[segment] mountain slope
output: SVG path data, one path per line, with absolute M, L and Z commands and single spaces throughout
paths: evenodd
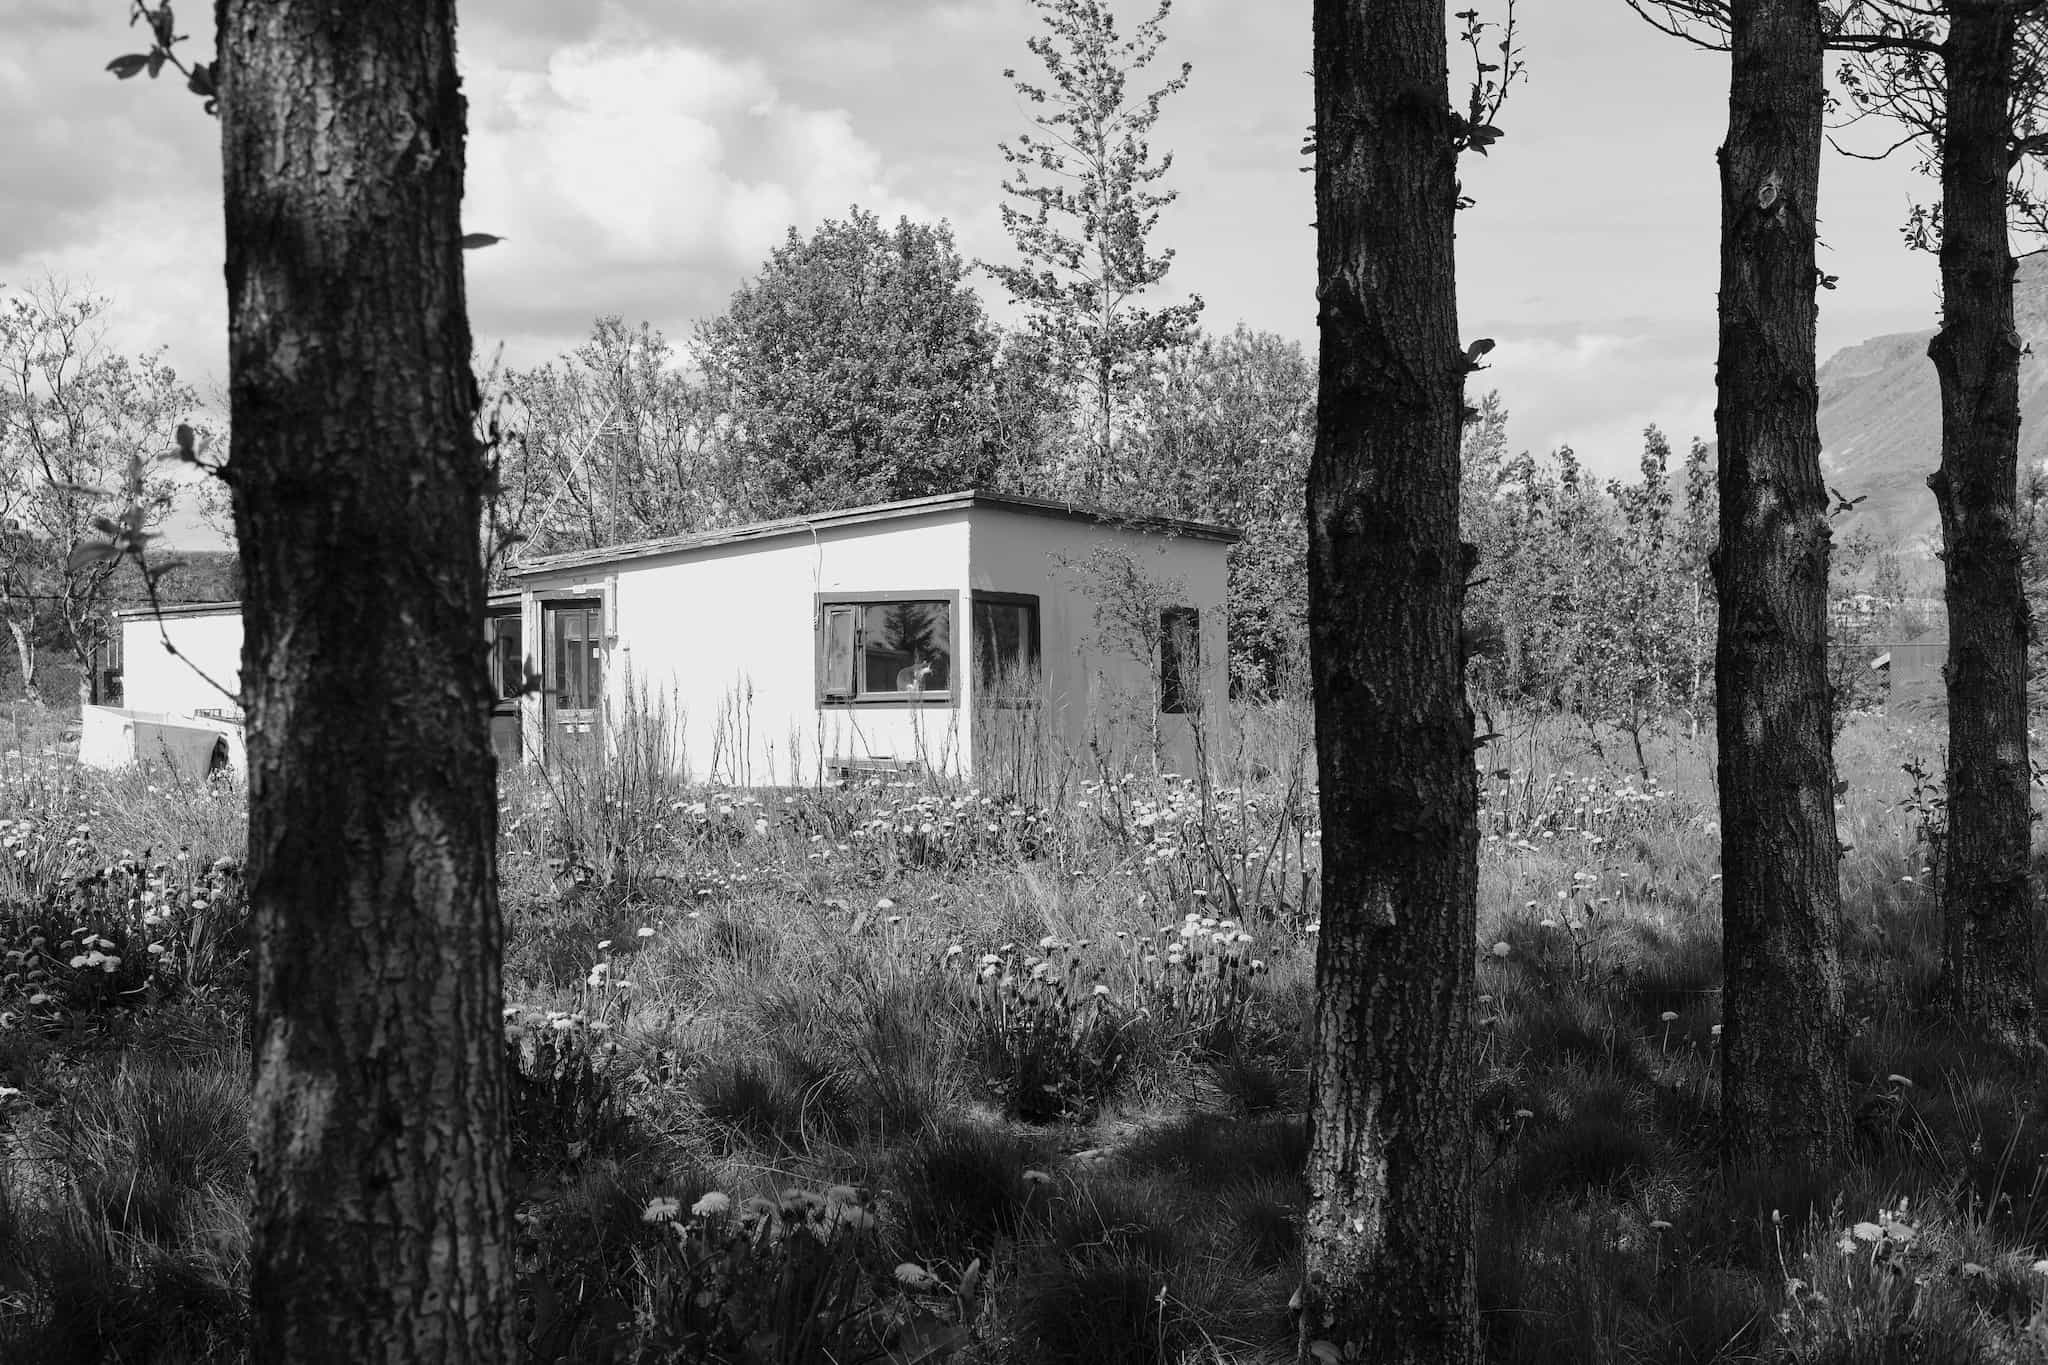
M 1846 534 L 1853 519 L 1895 540 L 1903 551 L 1930 556 L 1939 548 L 1939 513 L 1925 478 L 1938 467 L 1941 417 L 1938 380 L 1926 346 L 1935 333 L 1931 330 L 1874 337 L 1835 353 L 1819 368 L 1819 426 L 1828 483 L 1848 497 L 1869 497 L 1854 515 L 1836 522 L 1837 535 Z M 2036 257 L 2023 261 L 2014 292 L 2017 328 L 2033 351 L 2021 361 L 2021 466 L 2048 459 L 2048 258 Z

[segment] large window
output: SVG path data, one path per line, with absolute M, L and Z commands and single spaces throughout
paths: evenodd
M 1201 680 L 1199 614 L 1197 607 L 1168 607 L 1161 614 L 1160 659 L 1160 711 L 1166 714 L 1187 714 L 1200 712 L 1201 706 Z
M 953 697 L 954 621 L 955 594 L 903 593 L 819 598 L 819 692 L 821 703 L 869 703 L 950 702 Z
M 971 602 L 977 702 L 1005 705 L 1027 704 L 1037 698 L 1040 662 L 1039 600 L 1033 595 L 976 591 Z

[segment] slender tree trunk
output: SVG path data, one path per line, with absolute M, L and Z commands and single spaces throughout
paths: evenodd
M 20 671 L 22 698 L 38 707 L 43 704 L 36 672 L 37 660 L 31 631 L 21 620 L 10 618 L 6 623 L 15 644 Z
M 1949 726 L 1947 772 L 1951 855 L 1942 881 L 1944 1002 L 1957 1022 L 2016 1056 L 2041 1050 L 2035 1026 L 2034 937 L 2029 879 L 2030 813 L 2026 688 L 2029 611 L 2024 590 L 2018 517 L 2019 357 L 2007 223 L 2011 85 L 2016 22 L 2010 0 L 1950 0 L 1945 56 L 1947 96 L 1941 148 L 1943 325 L 1928 348 L 1939 378 L 1942 402 L 1942 463 L 1930 480 L 1942 517 L 1949 640 L 1946 679 Z
M 249 874 L 256 938 L 252 1360 L 287 1362 L 497 1362 L 514 1356 L 492 752 L 488 741 L 481 560 L 476 539 L 484 469 L 470 426 L 476 406 L 459 242 L 465 118 L 455 67 L 453 0 L 223 0 L 220 19 L 235 521 L 242 563 L 250 772 Z
M 1839 940 L 1841 919 L 1825 623 L 1829 538 L 1817 427 L 1815 218 L 1823 106 L 1821 27 L 1818 0 L 1736 0 L 1732 7 L 1730 127 L 1721 155 L 1722 229 L 1718 379 L 1720 545 L 1713 558 L 1719 604 L 1716 668 L 1723 879 L 1724 996 L 1723 1073 L 1724 1156 L 1732 1163 L 1819 1168 L 1843 1155 L 1849 1133 Z
M 1317 437 L 1308 490 L 1311 655 L 1324 841 L 1300 1340 L 1303 1361 L 1326 1341 L 1345 1359 L 1392 1365 L 1475 1361 L 1472 1009 L 1476 890 L 1477 788 L 1459 639 L 1469 548 L 1459 542 L 1459 460 L 1465 364 L 1457 334 L 1453 234 L 1457 182 L 1449 109 L 1445 11 L 1437 0 L 1316 0 L 1314 19 L 1321 360 Z

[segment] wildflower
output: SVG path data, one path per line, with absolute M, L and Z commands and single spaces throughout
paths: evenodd
M 1111 994 L 1110 988 L 1106 985 L 1102 984 L 1097 984 L 1093 990 L 1092 995 L 1098 997 L 1105 997 Z
M 950 961 L 953 957 L 960 955 L 964 952 L 962 945 L 956 943 L 950 946 L 944 955 L 945 959 Z
M 636 932 L 638 938 L 645 939 L 653 937 L 656 932 L 654 928 L 647 926 L 642 926 Z
M 1512 953 L 1511 945 L 1505 941 L 1498 941 L 1492 945 L 1490 952 L 1497 958 L 1505 959 Z
M 1914 1082 L 1909 1078 L 1899 1074 L 1892 1074 L 1887 1077 L 1889 1083 L 1904 1088 L 1913 1088 Z
M 1659 1231 L 1671 1230 L 1673 1225 L 1668 1220 L 1658 1219 L 1652 1219 L 1648 1225 L 1652 1230 Z
M 894 901 L 886 896 L 877 900 L 875 908 L 882 911 L 886 911 L 894 909 L 895 905 Z
M 1884 1235 L 1884 1229 L 1877 1224 L 1865 1221 L 1855 1224 L 1851 1230 L 1851 1234 L 1856 1240 L 1868 1243 L 1880 1240 Z
M 857 1204 L 862 1202 L 860 1191 L 849 1185 L 834 1185 L 826 1190 L 825 1197 L 828 1204 Z
M 721 1192 L 711 1191 L 702 1196 L 691 1208 L 691 1214 L 696 1217 L 705 1217 L 724 1214 L 729 1211 L 731 1202 L 728 1196 Z
M 1533 1119 L 1534 1115 L 1532 1110 L 1525 1108 L 1520 1108 L 1515 1111 L 1514 1116 L 1517 1120 L 1526 1121 Z
M 642 1221 L 651 1223 L 671 1221 L 676 1218 L 680 1207 L 678 1199 L 663 1197 L 656 1197 L 648 1201 L 642 1212 Z
M 612 946 L 612 940 L 608 939 L 604 940 L 600 940 L 596 946 L 598 951 L 604 951 L 609 950 Z
M 1026 1169 L 1021 1176 L 1027 1183 L 1038 1184 L 1046 1184 L 1051 1182 L 1052 1178 L 1049 1174 L 1041 1170 L 1031 1169 Z
M 937 1277 L 931 1274 L 926 1268 L 911 1262 L 904 1262 L 895 1266 L 894 1275 L 898 1282 L 913 1290 L 929 1288 L 938 1283 Z
M 1679 1017 L 1678 1012 L 1666 1010 L 1660 1016 L 1660 1021 L 1667 1024 L 1677 1021 Z

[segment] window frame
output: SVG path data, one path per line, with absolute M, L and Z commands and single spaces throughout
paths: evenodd
M 1041 692 L 1044 678 L 1044 662 L 1042 644 L 1042 604 L 1038 594 L 976 589 L 970 593 L 970 619 L 974 608 L 984 604 L 1003 606 L 1024 606 L 1030 608 L 1030 653 L 1037 668 Z M 973 635 L 973 622 L 969 620 L 969 646 L 976 675 L 976 704 L 1013 708 L 1027 708 L 1039 705 L 1040 696 L 1021 696 L 1006 698 L 993 698 L 980 696 L 978 677 L 980 660 L 978 639 Z
M 1203 710 L 1201 620 L 1200 606 L 1184 604 L 1164 607 L 1160 613 L 1159 675 L 1159 710 L 1161 715 L 1196 715 Z M 1185 637 L 1192 645 L 1192 669 L 1187 668 L 1184 661 L 1169 658 L 1175 623 L 1181 619 L 1189 622 Z
M 962 657 L 961 645 L 963 626 L 958 589 L 921 589 L 913 590 L 815 592 L 813 596 L 813 637 L 814 695 L 818 708 L 848 709 L 885 707 L 958 707 L 962 693 L 959 674 Z M 850 696 L 829 696 L 826 689 L 826 634 L 827 608 L 835 606 L 879 606 L 906 602 L 935 602 L 945 605 L 948 615 L 948 643 L 950 666 L 949 687 L 912 693 L 855 693 Z M 859 633 L 855 633 L 856 687 L 861 673 Z

